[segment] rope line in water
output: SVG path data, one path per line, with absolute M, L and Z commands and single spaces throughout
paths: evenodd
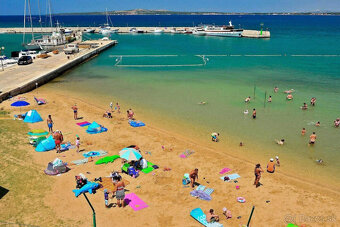
M 186 64 L 182 65 L 114 65 L 117 67 L 191 67 L 204 66 L 204 64 Z

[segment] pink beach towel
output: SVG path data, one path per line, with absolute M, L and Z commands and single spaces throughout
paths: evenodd
M 90 125 L 92 123 L 85 121 L 84 122 L 76 123 L 77 125 L 83 127 L 87 125 Z
M 126 194 L 125 197 L 124 202 L 125 200 L 125 204 L 129 205 L 134 211 L 137 211 L 148 207 L 148 205 L 135 194 L 133 193 L 128 193 L 130 194 Z
M 222 174 L 226 173 L 232 170 L 228 168 L 224 168 L 218 173 Z

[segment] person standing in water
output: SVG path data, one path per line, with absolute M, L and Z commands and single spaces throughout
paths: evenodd
M 49 130 L 50 133 L 53 133 L 53 124 L 54 124 L 52 119 L 51 116 L 52 115 L 48 115 L 47 123 Z
M 340 118 L 337 118 L 334 122 L 334 127 L 338 128 L 340 125 Z
M 315 106 L 316 100 L 315 96 L 314 98 L 313 96 L 310 101 L 311 105 L 314 106 Z
M 274 88 L 274 93 L 277 93 L 279 89 L 276 85 Z
M 272 96 L 269 96 L 268 101 L 269 102 L 271 103 L 272 101 Z
M 78 118 L 77 114 L 78 112 L 78 108 L 76 104 L 74 104 L 74 107 L 73 105 L 72 109 L 74 113 L 74 120 L 77 120 Z
M 248 96 L 245 100 L 245 103 L 249 103 L 251 99 L 250 95 L 249 98 Z
M 309 143 L 310 145 L 314 145 L 316 141 L 316 139 L 317 137 L 315 132 L 313 132 L 311 136 L 310 134 L 310 139 Z
M 306 132 L 306 129 L 304 127 L 301 132 L 301 135 L 304 136 Z
M 319 127 L 321 123 L 320 122 L 319 120 L 315 125 L 315 126 Z
M 254 172 L 255 176 L 255 177 L 254 185 L 256 185 L 256 188 L 260 186 L 260 181 L 259 183 L 261 176 L 261 174 L 263 171 L 260 164 L 256 164 Z
M 305 102 L 301 108 L 303 110 L 307 110 L 308 108 L 307 104 Z
M 254 107 L 252 115 L 253 119 L 256 119 L 256 109 Z

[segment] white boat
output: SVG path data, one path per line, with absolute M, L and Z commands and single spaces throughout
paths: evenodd
M 66 28 L 62 30 L 64 31 L 63 32 L 66 34 L 70 34 L 74 31 L 73 30 Z
M 159 34 L 164 32 L 165 31 L 159 28 L 154 28 L 156 29 L 150 31 L 153 33 L 158 33 Z
M 234 27 L 231 22 L 232 21 L 229 21 L 229 25 L 219 26 L 207 26 L 204 28 L 205 32 L 206 35 L 210 36 L 229 37 L 241 37 L 243 30 L 244 29 L 234 29 Z
M 84 33 L 94 33 L 95 31 L 95 29 L 93 29 L 89 27 L 89 28 L 84 29 Z
M 102 25 L 100 28 L 99 34 L 100 32 L 101 34 L 106 36 L 111 34 L 114 33 L 118 33 L 119 29 L 114 29 L 110 26 L 109 22 L 109 20 L 112 25 L 112 22 L 108 14 L 107 9 L 106 10 L 106 22 L 103 27 Z
M 192 34 L 202 36 L 206 35 L 205 30 L 203 27 L 197 27 L 193 29 Z
M 129 32 L 132 33 L 144 33 L 144 31 L 142 30 L 138 30 L 138 29 L 134 27 L 130 29 Z
M 179 34 L 184 33 L 180 30 L 178 30 L 174 27 L 170 29 L 170 33 L 175 34 Z

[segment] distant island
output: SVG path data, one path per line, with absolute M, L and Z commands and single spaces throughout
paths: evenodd
M 261 13 L 254 13 L 248 12 L 250 13 L 230 12 L 184 12 L 180 11 L 158 10 L 136 9 L 132 9 L 134 10 L 127 10 L 107 11 L 111 15 L 340 15 L 340 12 L 317 11 L 313 12 L 281 12 Z M 107 12 L 86 12 L 84 13 L 60 13 L 56 15 L 103 15 Z

